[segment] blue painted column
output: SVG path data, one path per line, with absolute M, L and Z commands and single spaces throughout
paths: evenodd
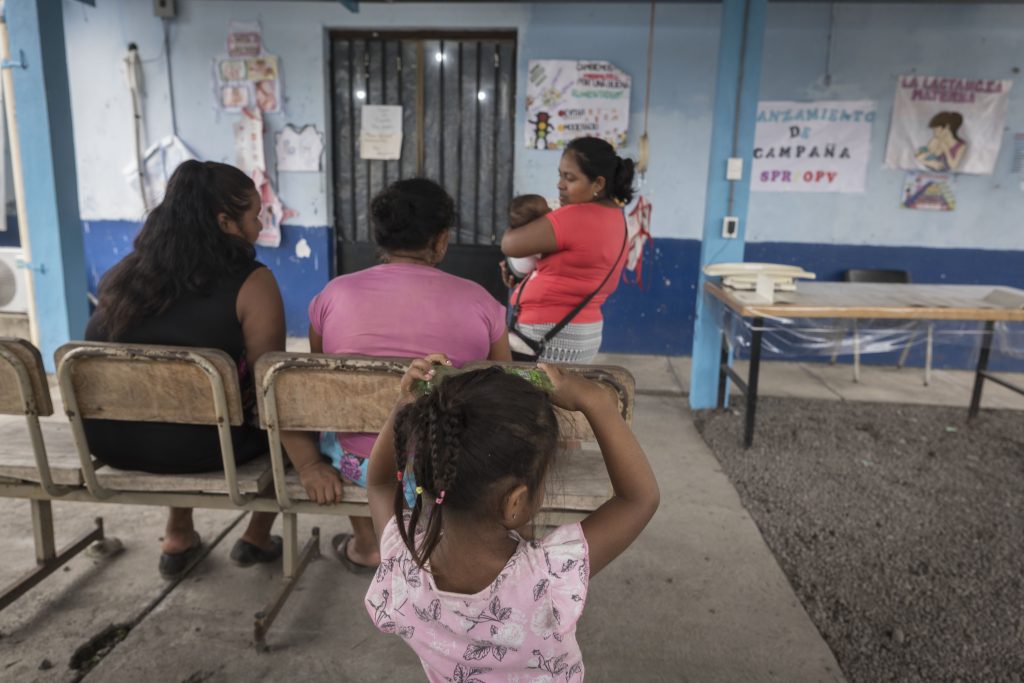
M 35 313 L 39 331 L 39 344 L 47 370 L 53 371 L 53 352 L 69 339 L 82 337 L 88 316 L 86 268 L 79 206 L 61 0 L 7 0 L 4 4 L 12 61 L 17 62 L 23 57 L 24 68 L 15 65 L 12 69 L 17 124 L 25 192 L 25 215 L 27 219 L 35 293 Z
M 718 57 L 701 257 L 701 270 L 706 264 L 743 261 L 750 181 L 749 175 L 762 64 L 765 18 L 767 0 L 723 0 L 721 31 Z M 698 283 L 689 403 L 693 409 L 711 408 L 715 406 L 721 349 L 721 335 L 713 317 L 704 305 L 704 277 L 701 271 Z M 743 180 L 726 181 L 726 167 L 729 157 L 743 158 Z M 739 231 L 736 239 L 723 239 L 722 224 L 725 215 L 739 218 Z

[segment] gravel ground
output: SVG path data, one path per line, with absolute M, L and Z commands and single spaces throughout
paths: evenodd
M 965 408 L 761 398 L 754 444 L 749 451 L 742 448 L 742 410 L 697 413 L 697 426 L 724 468 L 806 609 L 852 683 L 887 681 L 1004 681 L 1019 683 L 1024 679 L 1024 412 L 986 411 L 968 426 Z

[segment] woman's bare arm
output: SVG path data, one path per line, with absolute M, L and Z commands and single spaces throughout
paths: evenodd
M 558 246 L 555 236 L 553 223 L 545 216 L 518 228 L 506 230 L 501 243 L 501 250 L 507 256 L 517 258 L 552 253 L 558 250 Z

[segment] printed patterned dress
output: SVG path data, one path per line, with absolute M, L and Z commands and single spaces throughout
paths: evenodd
M 400 635 L 419 656 L 429 681 L 439 683 L 501 683 L 582 682 L 584 674 L 582 656 L 574 633 L 586 599 L 589 579 L 588 548 L 579 523 L 559 527 L 543 539 L 527 542 L 513 532 L 509 532 L 519 545 L 500 574 L 490 586 L 472 596 L 438 590 L 427 567 L 419 569 L 401 538 L 394 518 L 387 525 L 381 537 L 381 564 L 364 600 L 368 611 L 379 631 Z

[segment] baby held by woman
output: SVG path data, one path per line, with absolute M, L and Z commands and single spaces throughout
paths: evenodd
M 510 231 L 521 227 L 551 212 L 551 210 L 546 200 L 542 196 L 534 194 L 528 194 L 515 197 L 510 203 L 508 213 Z M 505 258 L 507 270 L 515 282 L 521 281 L 535 270 L 539 255 L 534 255 L 520 258 L 510 257 Z

